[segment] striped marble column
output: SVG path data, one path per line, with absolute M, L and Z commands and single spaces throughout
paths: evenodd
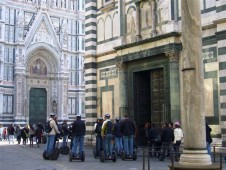
M 86 0 L 85 9 L 86 13 L 85 22 L 85 51 L 86 49 L 85 61 L 84 66 L 85 64 L 85 90 L 86 88 L 85 97 L 85 103 L 86 123 L 86 127 L 87 133 L 88 135 L 92 133 L 94 122 L 96 121 L 97 115 L 97 74 L 96 53 L 96 11 L 97 1 L 95 0 Z

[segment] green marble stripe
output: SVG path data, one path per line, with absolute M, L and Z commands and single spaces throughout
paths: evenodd
M 226 95 L 226 90 L 220 90 L 220 96 L 222 96 Z
M 217 39 L 216 35 L 212 35 L 212 36 L 202 38 L 202 40 L 203 46 L 212 45 L 213 44 L 217 44 Z
M 86 39 L 85 42 L 85 43 L 92 42 L 96 42 L 97 38 L 88 38 L 90 39 Z
M 220 77 L 219 80 L 220 78 L 220 83 L 225 83 L 226 81 L 226 77 Z
M 86 16 L 85 17 L 86 21 L 87 20 L 91 18 L 96 18 L 98 16 L 95 14 L 90 14 Z
M 226 54 L 226 47 L 220 47 L 222 48 L 218 48 L 218 55 L 222 55 Z
M 225 70 L 226 68 L 226 62 L 220 62 L 219 65 L 219 70 Z
M 86 23 L 85 26 L 86 28 L 90 26 L 95 26 L 96 28 L 97 24 L 96 22 L 88 22 L 90 23 Z
M 96 50 L 96 45 L 91 45 L 93 46 L 89 46 L 85 47 L 86 52 L 87 51 L 92 50 Z
M 226 10 L 226 3 L 225 5 L 219 6 L 216 8 L 216 12 L 221 12 Z
M 221 121 L 226 121 L 226 115 L 221 115 Z
M 226 128 L 222 128 L 221 130 L 221 134 L 226 134 Z
M 86 5 L 87 4 L 93 2 L 93 3 L 97 3 L 97 0 L 85 0 Z
M 97 105 L 87 105 L 86 104 L 85 109 L 96 109 L 97 107 Z
M 85 81 L 86 86 L 87 85 L 92 84 L 96 84 L 97 82 L 97 80 L 87 80 L 89 81 Z
M 97 99 L 97 97 L 96 96 L 92 96 L 90 97 L 85 97 L 85 101 L 96 101 Z
M 88 30 L 90 31 L 86 31 L 85 34 L 86 35 L 92 34 L 96 34 L 98 32 L 95 30 Z
M 97 117 L 97 113 L 86 113 L 86 118 L 94 118 L 92 117 L 96 118 Z
M 93 69 L 91 68 L 96 69 L 97 67 L 97 63 L 96 62 L 92 62 L 90 63 L 85 63 L 84 66 L 86 70 L 89 69 Z
M 225 102 L 221 102 L 223 103 L 220 103 L 220 108 L 222 109 L 226 109 L 226 103 Z
M 96 6 L 90 6 L 86 8 L 85 11 L 86 12 L 93 11 L 91 10 L 96 11 L 97 10 Z
M 211 71 L 209 72 L 205 72 L 204 75 L 204 79 L 213 78 L 217 77 L 218 73 L 217 75 L 217 71 Z
M 91 89 L 86 89 L 85 91 L 86 93 L 91 92 L 97 92 L 97 88 L 89 88 Z

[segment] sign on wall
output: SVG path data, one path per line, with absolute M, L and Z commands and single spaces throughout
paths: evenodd
M 101 69 L 100 72 L 100 80 L 102 80 L 114 78 L 118 77 L 118 71 L 117 67 L 112 67 L 110 68 Z

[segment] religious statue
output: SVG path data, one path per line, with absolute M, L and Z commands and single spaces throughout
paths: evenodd
M 52 109 L 55 114 L 57 111 L 57 102 L 54 100 L 52 104 Z

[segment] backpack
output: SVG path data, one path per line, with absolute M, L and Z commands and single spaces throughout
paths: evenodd
M 45 131 L 46 133 L 50 133 L 52 129 L 50 125 L 50 121 L 47 121 L 45 124 Z

